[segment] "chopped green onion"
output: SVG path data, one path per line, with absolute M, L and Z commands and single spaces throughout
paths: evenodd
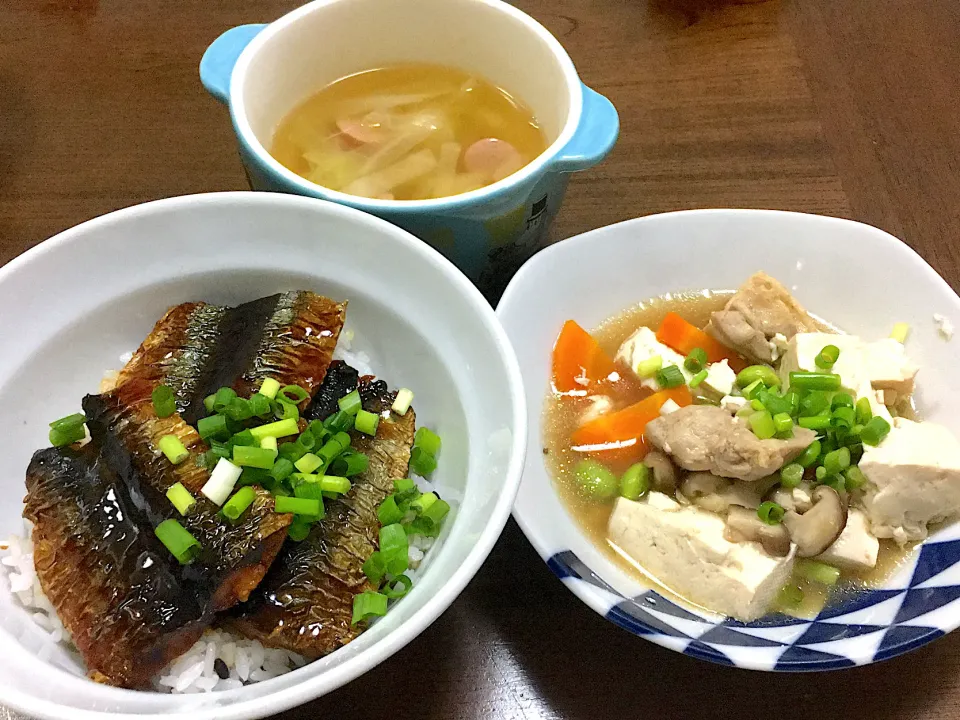
M 165 385 L 159 385 L 151 392 L 151 398 L 155 413 L 160 418 L 166 418 L 171 416 L 177 411 L 175 397 L 172 389 Z
M 369 466 L 369 460 L 368 456 L 362 453 L 354 452 L 345 452 L 333 461 L 331 468 L 336 474 L 347 477 L 351 477 L 365 472 Z
M 278 395 L 280 400 L 285 401 L 290 404 L 297 405 L 309 399 L 310 395 L 304 388 L 296 385 L 288 385 L 280 388 Z
M 256 393 L 249 399 L 249 405 L 252 415 L 264 420 L 270 418 L 272 414 L 272 408 L 271 399 L 260 393 Z
M 259 393 L 260 394 L 266 397 L 270 400 L 274 400 L 282 385 L 275 378 L 265 378 L 262 383 Z
M 708 376 L 708 370 L 701 370 L 694 375 L 691 379 L 689 383 L 689 387 L 694 388 L 698 387 Z
M 859 489 L 866 485 L 867 479 L 863 472 L 856 465 L 852 465 L 843 471 L 845 488 L 849 493 Z
M 278 513 L 291 513 L 297 515 L 308 517 L 315 517 L 319 516 L 321 509 L 321 501 L 316 499 L 295 497 L 286 497 L 280 496 L 275 498 L 275 511 Z
M 422 494 L 417 498 L 411 502 L 410 507 L 418 512 L 422 512 L 428 508 L 439 499 L 437 495 L 432 492 Z
M 677 387 L 685 383 L 685 378 L 680 368 L 676 365 L 669 365 L 662 368 L 656 372 L 655 377 L 657 384 L 663 389 Z
M 833 411 L 841 407 L 847 407 L 854 408 L 854 401 L 851 395 L 845 392 L 839 392 L 833 395 L 830 406 Z
M 346 494 L 351 488 L 351 484 L 349 478 L 329 475 L 323 475 L 320 480 L 320 485 L 323 492 L 340 494 L 341 495 Z
M 815 416 L 813 417 L 800 417 L 797 422 L 800 427 L 817 431 L 828 429 L 831 425 L 831 418 L 826 416 Z
M 175 519 L 166 519 L 155 528 L 155 534 L 161 542 L 181 564 L 188 564 L 194 561 L 202 548 L 196 538 Z
M 379 535 L 379 548 L 388 572 L 393 575 L 398 575 L 404 572 L 408 566 L 408 542 L 406 533 L 401 524 L 392 524 L 381 527 Z
M 439 527 L 442 521 L 446 516 L 450 509 L 450 505 L 445 501 L 441 499 L 437 499 L 422 511 L 420 519 L 430 521 L 434 527 Z
M 412 472 L 422 477 L 427 477 L 437 468 L 437 460 L 431 455 L 421 448 L 414 447 L 412 451 L 409 466 Z
M 816 481 L 820 482 L 824 481 L 827 477 L 828 474 L 824 466 L 821 465 L 816 467 L 815 472 Z
M 814 372 L 794 371 L 789 373 L 790 385 L 803 390 L 816 390 L 835 391 L 840 389 L 841 385 L 841 377 L 837 374 L 821 372 Z
M 355 416 L 339 410 L 324 420 L 324 426 L 333 433 L 350 431 L 354 426 L 355 420 Z
M 169 434 L 160 438 L 158 442 L 158 448 L 172 464 L 176 465 L 181 463 L 189 457 L 189 452 L 181 441 L 176 435 Z
M 394 488 L 395 492 L 398 496 L 402 496 L 401 500 L 409 499 L 407 497 L 419 494 L 415 481 L 409 478 L 399 478 L 394 480 Z
M 684 367 L 692 373 L 698 373 L 702 371 L 706 365 L 708 360 L 706 351 L 698 347 L 694 347 L 684 360 Z
M 834 345 L 826 345 L 815 358 L 815 363 L 818 368 L 827 370 L 831 369 L 838 359 L 840 354 L 840 351 L 838 347 Z
M 229 405 L 231 401 L 237 397 L 236 391 L 229 387 L 222 387 L 215 393 L 214 402 L 214 411 L 218 413 L 223 413 Z
M 808 468 L 814 465 L 821 455 L 822 445 L 819 440 L 815 440 L 796 458 L 795 462 L 804 468 Z
M 359 391 L 355 389 L 343 397 L 338 400 L 338 406 L 341 411 L 354 415 L 362 408 L 362 403 Z
M 838 474 L 843 470 L 850 466 L 850 450 L 846 447 L 842 447 L 825 455 L 823 461 L 823 465 L 828 475 L 834 475 Z
M 60 418 L 48 424 L 51 429 L 73 428 L 84 425 L 86 421 L 85 415 L 81 413 L 76 413 Z
M 253 408 L 248 400 L 238 397 L 234 397 L 226 407 L 223 412 L 229 419 L 240 422 L 250 419 L 254 416 Z
M 221 506 L 232 492 L 244 469 L 221 457 L 212 472 L 210 477 L 201 489 L 201 493 L 217 505 Z
M 397 393 L 396 397 L 390 409 L 395 413 L 402 416 L 406 414 L 410 407 L 414 398 L 414 394 L 409 388 L 401 388 Z
M 438 456 L 441 449 L 441 440 L 439 436 L 427 427 L 420 427 L 416 432 L 414 439 L 414 446 L 422 449 L 435 457 Z
M 784 466 L 780 472 L 781 486 L 785 488 L 790 489 L 797 487 L 803 479 L 804 467 L 800 464 L 796 462 Z
M 312 473 L 325 464 L 321 458 L 312 453 L 307 453 L 294 463 L 294 465 L 299 472 L 307 474 Z
M 342 451 L 345 451 L 350 448 L 352 441 L 350 435 L 346 432 L 338 432 L 330 439 L 340 445 Z
M 790 414 L 786 412 L 781 412 L 773 415 L 773 419 L 774 425 L 777 433 L 786 432 L 792 429 L 794 424 Z
M 295 404 L 287 402 L 280 397 L 271 403 L 274 416 L 279 420 L 297 420 L 299 417 L 299 410 Z
M 307 476 L 299 474 L 295 475 L 296 480 L 294 484 L 294 496 L 298 498 L 317 500 L 320 504 L 320 512 L 316 519 L 318 519 L 324 515 L 323 493 L 320 485 L 315 476 L 311 475 Z
M 362 622 L 374 617 L 380 617 L 385 615 L 387 611 L 388 598 L 384 595 L 378 592 L 365 591 L 355 596 L 353 606 L 353 613 L 351 625 L 355 625 L 359 622 Z
M 648 467 L 642 463 L 636 463 L 630 466 L 620 479 L 620 495 L 627 499 L 636 501 L 647 493 L 650 487 L 650 471 Z
M 313 522 L 311 519 L 301 516 L 294 516 L 293 520 L 288 528 L 288 537 L 295 542 L 301 542 L 309 535 Z
M 765 387 L 761 380 L 757 380 L 742 388 L 741 395 L 749 400 L 755 399 L 757 394 Z
M 832 424 L 835 428 L 848 430 L 854 426 L 856 421 L 856 412 L 853 407 L 842 406 L 835 409 L 832 414 Z
M 390 599 L 399 599 L 406 595 L 412 588 L 413 582 L 408 576 L 401 574 L 393 579 L 384 587 L 382 592 Z M 399 583 L 402 587 L 397 589 L 395 583 Z
M 63 447 L 78 442 L 86 437 L 85 425 L 82 422 L 78 425 L 67 425 L 59 427 L 53 427 L 49 432 L 49 442 L 55 447 Z
M 768 439 L 773 437 L 776 433 L 776 428 L 772 417 L 768 411 L 763 410 L 756 412 L 749 416 L 748 421 L 752 430 L 757 437 L 761 439 Z
M 380 419 L 379 415 L 361 409 L 357 412 L 355 422 L 355 429 L 359 432 L 372 436 L 376 435 L 377 430 Z
M 378 586 L 386 574 L 386 568 L 379 551 L 374 551 L 363 564 L 361 569 L 367 577 L 373 584 Z
M 181 515 L 185 515 L 197 504 L 195 499 L 182 483 L 178 482 L 168 488 L 165 495 L 178 511 Z
M 252 505 L 256 497 L 256 493 L 253 487 L 246 486 L 239 489 L 224 505 L 222 509 L 223 516 L 232 521 L 239 519 L 242 514 Z
M 826 410 L 830 407 L 830 399 L 828 393 L 821 391 L 811 391 L 800 400 L 799 413 L 801 417 L 806 417 L 815 416 Z
M 872 446 L 878 446 L 890 431 L 890 425 L 886 420 L 879 416 L 875 416 L 868 422 L 864 426 L 860 434 L 861 439 L 863 443 Z
M 288 459 L 291 464 L 301 458 L 305 453 L 299 446 L 292 442 L 285 442 L 278 445 L 278 457 Z
M 840 577 L 840 570 L 834 567 L 821 562 L 807 559 L 797 559 L 795 566 L 795 571 L 803 578 L 816 583 L 828 586 L 832 586 L 836 584 Z
M 251 467 L 269 470 L 274 466 L 275 458 L 272 451 L 258 447 L 242 446 L 234 446 L 232 457 L 233 463 L 241 467 Z
M 402 520 L 404 513 L 399 507 L 395 495 L 391 494 L 384 499 L 378 508 L 378 517 L 380 524 L 384 526 L 398 523 Z
M 279 454 L 277 437 L 267 436 L 260 441 L 260 448 L 268 450 L 272 452 L 275 460 Z
M 759 401 L 762 405 L 764 409 L 768 410 L 772 415 L 783 414 L 791 415 L 793 409 L 790 400 L 785 398 L 765 389 L 761 389 L 756 394 L 754 399 Z
M 797 392 L 792 390 L 783 395 L 783 400 L 789 403 L 791 408 L 789 413 L 793 416 L 797 415 L 799 410 L 801 398 L 800 394 Z
M 296 419 L 289 419 L 281 420 L 249 429 L 256 441 L 261 441 L 265 437 L 270 436 L 278 438 L 290 436 L 298 433 L 299 429 Z
M 239 487 L 254 485 L 259 485 L 269 489 L 273 487 L 273 483 L 269 470 L 252 467 L 243 467 L 241 475 L 237 483 Z
M 317 447 L 317 439 L 311 432 L 307 431 L 300 435 L 294 443 L 306 453 L 307 453 L 313 450 Z
M 756 397 L 750 400 L 749 406 L 752 410 L 757 412 L 766 410 L 765 405 Z
M 736 377 L 736 382 L 739 387 L 746 388 L 758 382 L 767 387 L 776 387 L 780 385 L 781 381 L 774 370 L 770 367 L 766 365 L 754 365 L 741 370 Z M 745 391 L 743 396 L 747 397 Z
M 765 523 L 769 525 L 777 525 L 781 523 L 785 513 L 784 508 L 775 502 L 769 501 L 762 502 L 757 510 L 758 517 Z
M 294 470 L 294 465 L 289 459 L 281 457 L 276 460 L 274 465 L 270 472 L 270 476 L 276 481 L 281 482 L 290 476 Z
M 894 324 L 892 332 L 890 337 L 903 344 L 907 338 L 910 328 L 909 324 L 900 322 Z
M 199 419 L 197 423 L 197 431 L 202 439 L 207 440 L 214 438 L 225 438 L 229 435 L 229 431 L 227 427 L 226 417 L 218 414 Z
M 802 590 L 798 585 L 792 584 L 786 584 L 780 591 L 776 602 L 783 607 L 789 609 L 796 609 L 802 604 L 804 597 Z
M 207 414 L 214 412 L 215 393 L 205 397 L 203 402 L 206 410 Z
M 638 362 L 634 369 L 636 375 L 643 379 L 653 377 L 661 370 L 663 360 L 661 355 L 654 355 L 648 359 Z
M 869 422 L 873 415 L 871 405 L 869 399 L 866 397 L 862 397 L 857 400 L 855 408 L 856 410 L 856 423 L 860 425 L 864 425 Z
M 259 443 L 250 430 L 244 430 L 233 435 L 227 443 L 230 447 L 243 446 L 254 447 L 258 447 Z

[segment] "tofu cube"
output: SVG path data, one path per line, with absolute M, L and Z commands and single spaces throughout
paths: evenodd
M 879 539 L 870 533 L 868 518 L 863 511 L 855 509 L 849 509 L 846 526 L 838 539 L 823 553 L 815 559 L 839 568 L 857 571 L 869 569 L 875 567 L 877 562 L 879 549 Z
M 886 338 L 881 340 L 869 343 L 864 346 L 865 365 L 868 377 L 872 386 L 876 390 L 893 390 L 899 395 L 911 394 L 914 390 L 915 378 L 919 368 L 907 358 L 903 344 L 892 338 Z
M 931 422 L 919 423 L 897 417 L 889 434 L 878 447 L 866 447 L 859 466 L 868 481 L 864 498 L 864 504 L 873 534 L 881 538 L 895 538 L 899 543 L 926 538 L 927 526 L 960 512 L 960 444 L 947 428 Z
M 688 600 L 712 611 L 746 621 L 762 617 L 792 573 L 794 550 L 786 557 L 772 557 L 756 542 L 732 543 L 723 538 L 725 522 L 719 515 L 690 506 L 681 506 L 661 493 L 651 492 L 646 500 L 637 502 L 619 498 L 608 523 L 608 536 L 611 542 L 655 579 Z
M 730 368 L 728 360 L 725 359 L 721 361 L 707 365 L 707 376 L 703 381 L 701 387 L 709 393 L 719 398 L 730 395 L 736 380 L 736 373 Z
M 684 357 L 669 347 L 659 342 L 654 331 L 647 327 L 641 327 L 622 344 L 615 358 L 626 364 L 636 375 L 636 370 L 639 364 L 657 355 L 661 356 L 663 368 L 669 365 L 677 365 L 682 372 L 687 383 L 691 380 L 693 375 L 684 366 Z M 640 378 L 642 386 L 658 392 L 661 388 L 654 377 Z

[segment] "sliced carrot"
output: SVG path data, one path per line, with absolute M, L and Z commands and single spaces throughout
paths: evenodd
M 732 369 L 737 373 L 748 365 L 737 353 L 727 347 L 674 312 L 668 312 L 656 333 L 657 340 L 684 355 L 688 354 L 695 348 L 700 347 L 705 351 L 709 362 L 717 362 L 727 359 Z
M 567 392 L 578 389 L 585 390 L 589 384 L 602 381 L 615 371 L 614 363 L 591 335 L 573 320 L 568 320 L 564 325 L 555 345 L 553 353 L 553 383 L 558 392 Z
M 662 406 L 668 400 L 672 400 L 682 407 L 692 403 L 692 397 L 686 385 L 659 391 L 639 402 L 618 411 L 601 416 L 581 426 L 572 435 L 573 446 L 591 446 L 623 444 L 632 441 L 641 444 L 646 424 L 659 416 Z

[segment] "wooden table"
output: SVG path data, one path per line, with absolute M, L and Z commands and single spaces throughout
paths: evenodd
M 915 247 L 955 288 L 960 287 L 960 9 L 954 0 L 803 0 L 732 4 L 684 0 L 521 0 L 517 3 L 562 39 L 586 82 L 609 96 L 621 112 L 622 138 L 607 163 L 575 179 L 553 235 L 558 239 L 638 215 L 694 207 L 784 208 L 854 218 L 885 228 Z M 721 668 L 672 653 L 619 630 L 582 605 L 547 569 L 512 522 L 486 564 L 455 605 L 417 641 L 362 679 L 283 718 L 682 718 L 960 718 L 960 635 L 952 635 L 909 655 L 879 665 L 816 677 L 762 674 Z M 0 264 L 62 229 L 117 208 L 166 196 L 245 187 L 226 112 L 200 88 L 196 66 L 205 46 L 230 25 L 274 19 L 299 3 L 292 0 L 5 0 L 0 18 Z

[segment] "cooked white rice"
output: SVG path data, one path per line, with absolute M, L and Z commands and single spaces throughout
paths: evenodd
M 295 653 L 284 650 L 265 648 L 258 640 L 250 640 L 221 629 L 210 629 L 185 653 L 163 670 L 155 680 L 154 690 L 167 693 L 199 693 L 233 689 L 279 676 L 306 664 L 306 659 Z M 58 645 L 69 652 L 76 653 L 71 637 L 43 592 L 35 572 L 31 529 L 28 523 L 24 536 L 13 535 L 0 543 L 0 592 L 8 591 L 43 633 L 38 655 L 42 659 L 48 659 L 54 655 Z M 353 331 L 345 328 L 335 349 L 334 358 L 348 363 L 362 375 L 373 375 L 370 358 L 365 352 L 352 350 Z M 408 538 L 409 576 L 413 581 L 435 539 L 421 535 L 413 535 Z M 100 391 L 109 390 L 116 379 L 117 371 L 108 371 Z M 433 484 L 421 478 L 415 478 L 421 490 L 427 492 L 434 489 Z M 132 358 L 132 353 L 125 353 L 119 359 L 124 366 Z

